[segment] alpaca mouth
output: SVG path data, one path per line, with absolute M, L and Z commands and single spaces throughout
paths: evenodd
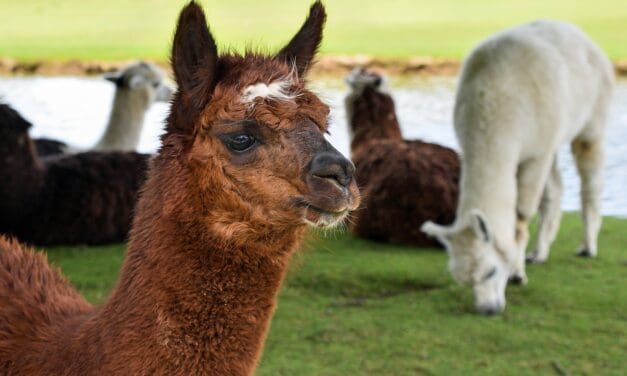
M 350 211 L 347 207 L 339 211 L 329 211 L 307 204 L 305 207 L 305 211 L 303 219 L 307 224 L 316 227 L 326 228 L 333 227 L 341 223 L 347 216 Z

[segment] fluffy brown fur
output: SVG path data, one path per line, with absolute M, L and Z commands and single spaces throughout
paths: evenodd
M 69 156 L 38 158 L 28 132 L 31 125 L 7 104 L 0 104 L 0 191 L 0 232 L 13 235 L 26 242 L 39 245 L 78 244 L 101 244 L 125 241 L 131 225 L 132 215 L 137 199 L 139 189 L 145 178 L 149 156 L 135 153 L 86 153 Z
M 348 119 L 352 133 L 351 154 L 357 170 L 356 178 L 364 196 L 362 209 L 356 211 L 352 230 L 358 236 L 377 241 L 424 247 L 441 246 L 437 242 L 420 231 L 420 226 L 427 220 L 449 225 L 454 219 L 457 202 L 460 165 L 457 153 L 451 149 L 427 142 L 402 140 L 392 97 L 381 90 L 382 78 L 374 73 L 362 70 L 353 72 L 348 81 L 352 89 L 346 100 Z
M 287 264 L 301 240 L 306 222 L 327 226 L 345 217 L 348 211 L 358 205 L 359 197 L 352 174 L 355 168 L 324 140 L 328 108 L 305 88 L 300 70 L 288 90 L 299 95 L 284 103 L 259 96 L 253 105 L 241 103 L 241 88 L 291 74 L 293 65 L 306 67 L 318 44 L 299 37 L 321 33 L 325 14 L 321 3 L 313 4 L 308 21 L 278 57 L 255 55 L 218 57 L 201 8 L 193 2 L 181 12 L 173 47 L 172 62 L 179 89 L 173 103 L 161 149 L 152 166 L 137 209 L 127 254 L 119 280 L 108 302 L 99 309 L 91 308 L 38 255 L 7 242 L 0 243 L 0 279 L 0 360 L 0 368 L 8 373 L 36 375 L 250 375 L 255 369 Z M 258 140 L 244 150 L 235 151 L 247 134 Z M 56 299 L 47 299 L 48 291 L 58 291 Z M 34 283 L 29 281 L 30 275 L 42 276 Z M 12 308 L 10 302 L 19 300 L 19 308 Z

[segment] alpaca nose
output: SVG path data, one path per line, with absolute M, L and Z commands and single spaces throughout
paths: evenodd
M 351 183 L 355 171 L 355 167 L 353 163 L 336 151 L 334 152 L 323 152 L 316 155 L 311 162 L 310 174 L 321 179 L 328 179 L 338 183 L 342 187 L 346 188 Z

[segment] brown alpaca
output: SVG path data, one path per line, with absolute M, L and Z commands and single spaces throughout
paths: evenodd
M 307 223 L 326 227 L 343 219 L 360 201 L 353 175 L 354 167 L 324 140 L 329 108 L 305 87 L 303 79 L 321 39 L 325 15 L 323 6 L 317 2 L 311 8 L 310 15 L 296 36 L 275 57 L 255 54 L 218 56 L 201 8 L 192 2 L 181 12 L 173 44 L 172 63 L 179 90 L 174 99 L 161 148 L 152 165 L 137 208 L 127 254 L 119 280 L 108 302 L 99 308 L 90 307 L 41 256 L 4 240 L 0 244 L 0 370 L 10 374 L 47 375 L 246 375 L 254 372 L 289 258 L 300 242 Z
M 377 74 L 361 69 L 357 69 L 346 79 L 352 89 L 346 99 L 346 109 L 352 137 L 351 154 L 357 172 L 355 177 L 363 195 L 363 207 L 354 214 L 353 232 L 358 236 L 377 241 L 424 247 L 441 246 L 437 242 L 420 231 L 420 227 L 427 219 L 447 225 L 454 220 L 457 201 L 460 165 L 457 153 L 451 149 L 437 145 L 416 140 L 412 141 L 403 140 L 395 112 L 393 98 L 382 89 L 383 79 Z

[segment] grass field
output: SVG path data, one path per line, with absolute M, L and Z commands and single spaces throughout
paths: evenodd
M 627 371 L 627 228 L 627 220 L 606 218 L 600 239 L 600 258 L 592 260 L 573 257 L 581 232 L 581 225 L 576 215 L 570 214 L 565 217 L 549 263 L 545 265 L 531 265 L 528 269 L 530 284 L 525 287 L 509 287 L 508 306 L 503 316 L 491 318 L 477 316 L 473 313 L 471 292 L 456 285 L 446 272 L 446 255 L 442 252 L 381 245 L 339 234 L 326 239 L 312 236 L 304 250 L 297 254 L 279 299 L 279 304 L 266 345 L 259 375 L 581 375 L 624 375 Z M 59 248 L 47 250 L 51 261 L 60 266 L 91 302 L 101 302 L 113 284 L 123 257 L 123 246 L 89 248 Z
M 328 25 L 322 51 L 329 54 L 365 54 L 388 57 L 429 56 L 460 58 L 477 42 L 491 33 L 502 28 L 537 18 L 548 17 L 572 21 L 584 28 L 604 49 L 614 59 L 627 58 L 627 7 L 624 0 L 498 0 L 390 0 L 385 2 L 370 0 L 327 0 Z M 0 0 L 2 11 L 0 26 L 0 56 L 26 60 L 53 59 L 93 59 L 108 60 L 146 58 L 164 60 L 167 56 L 177 13 L 186 0 L 56 0 Z M 213 33 L 223 47 L 229 45 L 241 50 L 246 42 L 276 47 L 290 38 L 300 25 L 312 0 L 213 0 L 201 0 L 207 11 Z

